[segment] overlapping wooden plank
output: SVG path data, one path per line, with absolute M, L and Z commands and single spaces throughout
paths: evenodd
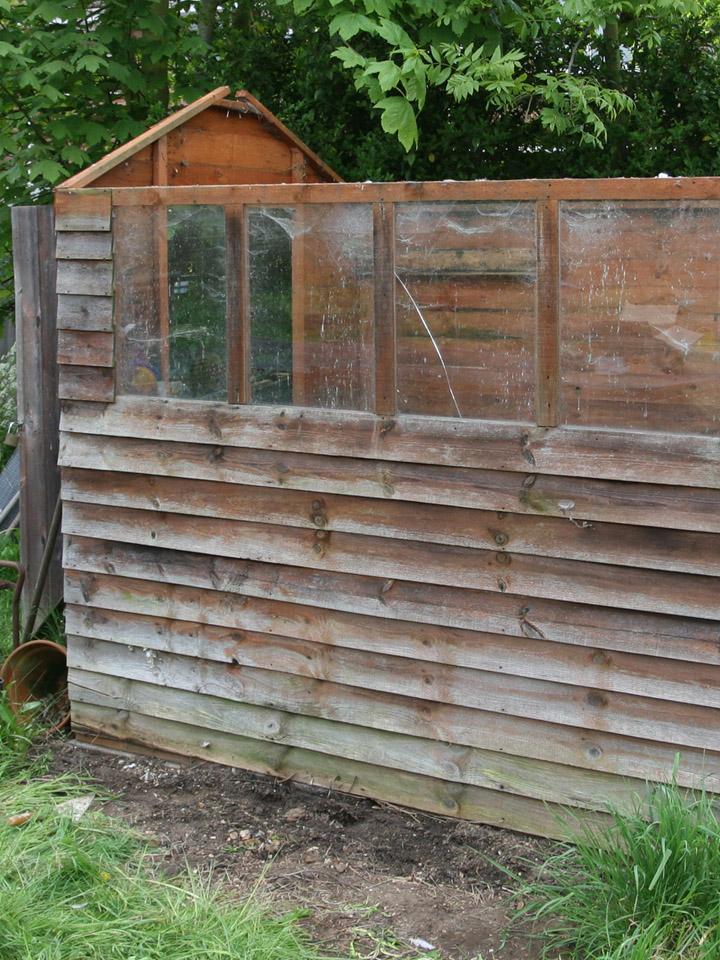
M 72 605 L 70 597 L 86 598 L 75 577 L 69 576 L 66 615 L 67 631 L 77 636 L 108 640 L 228 662 L 227 644 L 238 643 L 239 631 L 250 631 L 249 644 L 262 645 L 264 636 L 270 650 L 276 638 L 314 642 L 423 661 L 617 692 L 720 708 L 720 667 L 706 665 L 702 670 L 695 664 L 654 657 L 468 631 L 317 610 L 265 600 L 248 600 L 238 609 L 233 608 L 228 594 L 102 578 L 88 597 L 93 606 Z
M 572 523 L 593 520 L 686 530 L 720 532 L 720 490 L 658 484 L 645 484 L 489 470 L 252 449 L 206 444 L 65 433 L 61 438 L 60 465 L 88 470 L 108 470 L 158 476 L 193 478 L 225 483 L 406 501 L 414 503 L 436 503 L 502 512 L 562 517 Z
M 114 369 L 94 366 L 79 366 L 61 365 L 59 369 L 59 397 L 64 400 L 77 400 L 109 403 L 113 401 L 115 393 Z
M 64 509 L 63 532 L 72 534 L 268 563 L 279 563 L 324 571 L 360 574 L 371 568 L 377 577 L 511 594 L 570 600 L 584 603 L 716 620 L 718 615 L 718 579 L 706 576 L 642 570 L 610 565 L 426 543 L 393 540 L 386 538 L 334 532 L 323 529 L 307 530 L 260 523 L 227 520 L 67 502 Z
M 284 710 L 304 716 L 323 718 L 339 724 L 349 723 L 368 728 L 406 734 L 428 740 L 508 754 L 516 759 L 523 758 L 617 775 L 667 781 L 672 778 L 678 750 L 672 745 L 624 737 L 598 731 L 589 732 L 551 723 L 547 723 L 357 688 L 258 669 L 245 669 L 242 690 L 242 702 L 272 708 L 281 702 Z M 72 669 L 70 673 L 72 700 L 90 700 L 93 694 L 116 698 L 115 706 L 135 711 L 145 683 L 123 675 L 110 676 L 97 671 L 98 665 L 91 663 Z M 685 747 L 675 777 L 680 786 L 703 787 L 712 791 L 720 790 L 719 755 Z M 221 711 L 231 716 L 234 702 L 221 699 Z M 184 691 L 172 688 L 179 709 L 183 709 Z M 159 680 L 154 675 L 150 681 L 154 686 Z M 192 714 L 186 713 L 178 719 L 185 720 Z M 565 802 L 582 799 L 576 795 Z
M 290 747 L 298 747 L 366 763 L 376 763 L 381 759 L 384 767 L 557 803 L 592 809 L 597 808 L 599 796 L 619 807 L 630 808 L 646 788 L 643 782 L 551 763 L 394 732 L 306 715 L 194 691 L 186 685 L 184 689 L 164 686 L 156 676 L 148 682 L 132 681 L 79 669 L 70 671 L 69 683 L 73 702 L 127 710 L 147 716 L 181 722 L 196 718 L 208 729 Z
M 58 299 L 58 329 L 113 331 L 113 302 L 112 297 L 100 297 L 77 294 L 59 294 Z
M 74 232 L 59 232 L 57 238 L 56 255 L 58 259 L 67 260 L 112 260 L 112 237 L 110 232 L 72 231 Z
M 369 498 L 328 495 L 315 490 L 306 492 L 226 484 L 217 482 L 87 470 L 65 469 L 63 479 L 63 497 L 70 501 L 247 521 L 261 519 L 265 522 L 315 530 L 335 531 L 524 554 L 720 576 L 720 535 L 613 524 L 579 522 L 573 519 L 542 518 L 430 504 L 376 501 Z
M 111 190 L 84 190 L 82 191 L 56 191 L 54 200 L 57 231 L 92 231 L 96 232 L 111 231 Z
M 444 781 L 317 753 L 226 734 L 168 720 L 154 718 L 92 705 L 76 703 L 73 708 L 73 721 L 76 734 L 86 741 L 119 744 L 135 743 L 180 754 L 223 763 L 356 795 L 365 796 L 422 809 L 443 816 L 453 816 L 553 837 L 563 836 L 566 832 L 555 811 L 549 809 L 541 802 L 508 794 L 499 805 L 496 791 Z M 584 822 L 601 823 L 607 819 L 602 814 L 577 812 Z M 578 823 L 574 822 L 571 830 L 578 830 Z
M 97 367 L 112 367 L 114 363 L 114 336 L 113 332 L 90 331 L 60 330 L 58 334 L 58 363 L 63 364 Z
M 120 591 L 127 594 L 126 578 L 135 578 L 132 590 L 148 604 L 146 612 L 163 616 L 176 615 L 174 608 L 154 604 L 163 596 L 157 582 L 230 593 L 229 605 L 250 603 L 249 597 L 285 601 L 308 608 L 317 607 L 321 624 L 324 609 L 541 640 L 704 663 L 720 664 L 720 621 L 685 618 L 496 593 L 412 583 L 369 575 L 349 575 L 240 560 L 71 536 L 65 539 L 66 583 L 76 572 L 120 575 Z M 98 581 L 92 576 L 80 580 L 80 596 L 95 597 L 99 606 L 117 605 L 98 593 Z M 194 612 L 181 615 L 192 620 Z
M 720 752 L 720 728 L 717 709 L 596 690 L 514 676 L 423 663 L 406 658 L 354 650 L 242 631 L 240 638 L 224 638 L 227 662 L 214 674 L 211 660 L 189 657 L 181 664 L 178 656 L 139 647 L 131 654 L 123 644 L 73 636 L 68 645 L 68 662 L 71 667 L 93 666 L 96 671 L 144 680 L 165 675 L 164 685 L 174 687 L 184 684 L 202 692 L 222 693 L 227 699 L 242 700 L 244 668 L 267 669 L 274 672 L 327 681 L 343 685 L 565 725 Z M 188 680 L 181 680 L 181 668 L 185 670 Z
M 548 429 L 513 423 L 405 416 L 390 420 L 359 412 L 264 406 L 240 407 L 184 400 L 126 396 L 102 412 L 75 404 L 64 411 L 61 426 L 64 431 L 254 448 L 491 469 L 620 480 L 720 488 L 720 438 L 561 427 Z
M 112 263 L 108 261 L 92 260 L 59 260 L 57 268 L 57 294 L 67 294 L 101 296 L 111 296 L 113 291 L 113 272 Z

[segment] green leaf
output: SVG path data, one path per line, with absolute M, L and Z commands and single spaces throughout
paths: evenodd
M 344 40 L 349 40 L 360 32 L 372 33 L 375 32 L 376 26 L 369 18 L 362 14 L 352 13 L 342 13 L 334 17 L 330 24 L 329 30 L 332 35 L 337 34 Z
M 412 40 L 403 28 L 397 23 L 387 19 L 382 19 L 376 29 L 377 34 L 395 47 L 403 49 L 414 49 L 414 45 Z
M 334 58 L 340 60 L 345 68 L 350 69 L 358 67 L 364 67 L 367 62 L 366 58 L 350 47 L 346 46 L 333 51 L 331 55 Z
M 381 99 L 374 106 L 382 111 L 381 120 L 382 129 L 391 134 L 395 134 L 407 152 L 417 143 L 418 137 L 417 124 L 415 114 L 411 105 L 405 97 L 395 96 Z
M 41 178 L 45 180 L 50 184 L 54 184 L 67 175 L 67 170 L 57 162 L 49 159 L 42 159 L 31 164 L 29 172 L 30 178 L 33 182 Z

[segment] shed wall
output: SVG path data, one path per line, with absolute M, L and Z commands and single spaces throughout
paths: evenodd
M 556 836 L 556 803 L 595 818 L 607 800 L 628 804 L 648 779 L 668 780 L 680 752 L 679 783 L 720 791 L 720 549 L 720 442 L 717 436 L 629 429 L 566 424 L 546 427 L 525 423 L 269 406 L 240 406 L 153 397 L 115 397 L 110 316 L 112 277 L 102 257 L 60 270 L 62 435 L 66 594 L 73 724 L 80 737 L 105 743 L 127 743 L 225 762 L 442 813 Z M 86 193 L 79 205 L 58 214 L 61 250 L 102 249 L 111 219 L 102 194 Z M 592 418 L 604 415 L 599 397 Z

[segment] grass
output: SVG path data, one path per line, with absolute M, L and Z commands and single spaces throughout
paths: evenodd
M 0 760 L 0 956 L 5 960 L 212 960 L 314 960 L 317 956 L 292 916 L 272 917 L 252 898 L 238 906 L 226 900 L 208 881 L 189 873 L 181 880 L 166 881 L 155 867 L 151 853 L 128 828 L 92 809 L 76 822 L 60 804 L 89 794 L 88 784 L 72 777 L 24 779 L 6 764 L 6 757 Z M 30 813 L 29 820 L 20 826 L 10 826 L 9 817 Z
M 12 591 L 4 589 L 0 591 L 0 664 L 10 652 L 12 645 Z M 0 535 L 0 560 L 19 561 L 19 538 L 17 530 L 12 532 Z M 0 579 L 15 580 L 15 573 L 8 569 L 0 571 Z
M 712 798 L 702 792 L 691 796 L 673 784 L 654 787 L 649 798 L 649 819 L 639 802 L 631 812 L 612 811 L 612 825 L 604 829 L 587 829 L 545 862 L 538 878 L 520 885 L 519 895 L 524 904 L 516 919 L 536 921 L 544 931 L 544 956 L 576 960 L 714 960 L 720 959 L 720 830 Z

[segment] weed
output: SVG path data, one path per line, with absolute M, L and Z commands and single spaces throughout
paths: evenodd
M 76 821 L 62 805 L 67 800 L 88 795 L 88 785 L 71 777 L 25 781 L 15 778 L 0 780 L 0 901 L 3 905 L 0 926 L 0 956 L 5 960 L 212 960 L 230 960 L 239 956 L 247 960 L 316 960 L 293 916 L 272 918 L 253 900 L 235 906 L 211 888 L 210 881 L 190 874 L 183 880 L 168 881 L 154 871 L 148 853 L 139 838 L 121 824 L 92 809 Z M 11 826 L 12 815 L 22 815 L 22 825 Z
M 612 824 L 604 828 L 585 828 L 571 844 L 564 845 L 545 862 L 538 878 L 521 884 L 519 894 L 525 904 L 516 918 L 535 921 L 543 931 L 546 957 L 561 955 L 569 960 L 714 960 L 720 957 L 720 830 L 712 798 L 701 792 L 691 796 L 672 784 L 652 787 L 645 806 L 638 800 L 630 812 L 611 810 Z

